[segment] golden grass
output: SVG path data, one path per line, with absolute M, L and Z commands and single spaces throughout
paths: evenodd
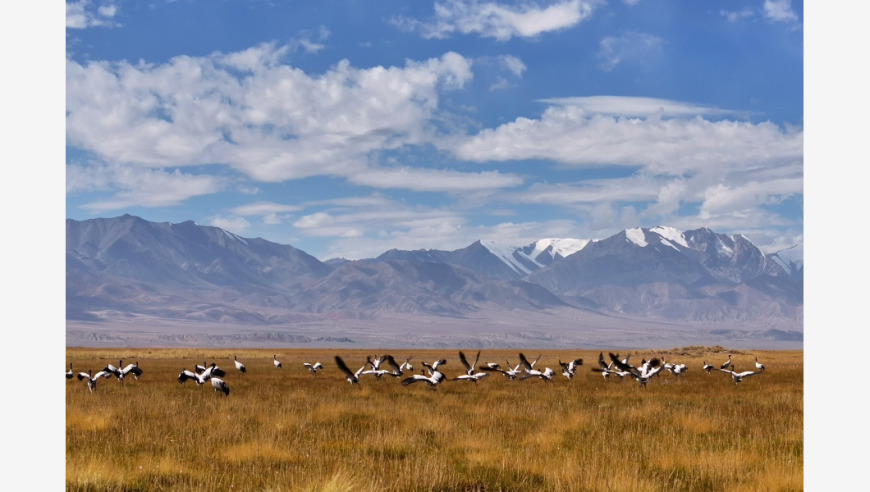
M 338 371 L 332 357 L 339 353 L 353 370 L 376 351 L 355 350 L 249 349 L 67 349 L 75 371 L 100 370 L 108 363 L 138 361 L 145 374 L 137 381 L 101 380 L 94 395 L 77 379 L 66 383 L 66 482 L 68 490 L 286 490 L 317 491 L 563 490 L 594 491 L 606 489 L 662 491 L 681 490 L 801 490 L 803 486 L 803 354 L 799 351 L 732 352 L 738 370 L 752 369 L 755 355 L 768 366 L 767 372 L 736 385 L 726 373 L 704 374 L 700 361 L 718 364 L 728 358 L 724 348 L 691 347 L 662 352 L 637 353 L 633 359 L 663 355 L 670 361 L 688 363 L 690 371 L 678 379 L 663 373 L 644 388 L 632 380 L 608 381 L 592 370 L 599 351 L 543 351 L 539 365 L 556 368 L 558 359 L 581 356 L 585 362 L 574 379 L 510 381 L 496 373 L 477 383 L 446 381 L 435 391 L 420 383 L 403 388 L 397 379 L 364 377 L 359 385 L 351 386 Z M 214 392 L 210 385 L 178 384 L 177 374 L 205 361 L 215 362 L 228 372 L 229 398 Z M 463 371 L 456 350 L 388 351 L 401 360 L 410 355 L 418 373 L 421 361 L 446 357 L 445 374 L 452 378 Z M 517 350 L 483 350 L 482 360 L 517 361 Z M 301 364 L 320 360 L 326 368 L 314 377 Z M 247 365 L 248 374 L 238 375 L 232 362 L 233 354 Z M 273 353 L 283 362 L 283 370 L 272 367 Z M 539 351 L 525 351 L 535 358 Z

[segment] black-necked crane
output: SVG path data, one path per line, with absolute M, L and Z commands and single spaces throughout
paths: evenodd
M 438 367 L 447 363 L 446 359 L 439 359 L 430 364 L 426 362 L 421 363 L 428 371 L 431 377 L 435 372 L 439 372 Z
M 543 372 L 535 369 L 526 369 L 524 374 L 520 380 L 524 380 L 533 377 L 537 377 L 543 380 L 548 382 L 552 382 L 552 379 L 555 374 L 554 370 L 546 366 Z
M 461 362 L 465 368 L 465 373 L 470 376 L 475 373 L 475 366 L 476 366 L 480 356 L 480 351 L 478 351 L 475 360 L 473 364 L 469 363 L 465 355 L 462 351 L 459 351 L 459 356 Z
M 308 362 L 304 362 L 303 365 L 310 371 L 312 375 L 316 375 L 317 371 L 324 368 L 320 362 L 317 362 L 313 364 L 312 364 Z
M 609 365 L 605 360 L 602 352 L 600 352 L 598 360 L 598 368 L 592 368 L 592 371 L 597 372 L 601 372 L 603 377 L 607 380 L 610 376 L 612 372 L 613 361 Z
M 703 361 L 703 370 L 707 372 L 708 374 L 711 373 L 712 370 L 715 369 L 714 366 L 707 364 L 706 361 Z
M 687 372 L 688 368 L 684 363 L 677 364 L 673 364 L 667 363 L 665 366 L 666 369 L 677 378 L 684 373 Z
M 388 355 L 379 356 L 375 355 L 373 360 L 371 357 L 367 356 L 366 360 L 367 364 L 371 366 L 371 369 L 363 370 L 359 375 L 372 375 L 379 379 L 384 375 L 395 375 L 392 371 L 381 369 L 380 365 L 392 357 Z
M 199 387 L 208 381 L 211 377 L 210 375 L 206 375 L 206 373 L 197 374 L 184 368 L 177 378 L 177 380 L 180 384 L 184 384 L 188 380 L 193 380 Z
M 727 361 L 720 365 L 720 369 L 726 369 L 730 366 L 732 365 L 732 356 L 730 353 Z
M 222 393 L 228 397 L 230 390 L 228 386 L 224 380 L 216 377 L 211 377 L 211 383 L 216 393 L 218 394 Z
M 388 355 L 384 357 L 386 357 L 386 361 L 393 370 L 385 373 L 394 377 L 400 377 L 404 374 L 403 365 L 398 364 L 392 355 Z
M 216 376 L 222 378 L 226 376 L 226 372 L 218 366 L 214 362 L 209 365 L 204 361 L 202 366 L 198 365 L 199 364 L 195 365 L 195 374 L 202 374 L 209 371 L 209 377 Z
M 469 381 L 475 383 L 481 379 L 489 376 L 489 372 L 478 372 L 471 374 L 463 374 L 456 377 L 451 380 L 454 381 L 459 381 L 464 380 Z
M 478 368 L 482 371 L 498 372 L 502 374 L 510 380 L 514 380 L 521 373 L 519 364 L 514 368 L 512 369 L 509 362 L 506 361 L 507 365 L 507 369 L 501 369 L 499 363 L 488 363 Z
M 526 370 L 530 370 L 534 369 L 535 364 L 537 363 L 541 356 L 541 355 L 538 356 L 535 360 L 535 361 L 530 363 L 523 353 L 519 353 L 519 357 L 522 365 L 523 365 Z
M 277 370 L 282 368 L 282 363 L 278 360 L 276 355 L 273 355 L 273 364 Z
M 119 366 L 116 367 L 109 363 L 103 370 L 112 373 L 116 377 L 119 382 L 123 382 L 125 378 L 128 374 L 132 374 L 137 381 L 138 377 L 142 375 L 142 370 L 138 366 L 138 361 L 134 364 L 128 364 L 127 366 L 123 366 L 123 360 L 119 360 Z
M 421 374 L 415 374 L 402 380 L 401 384 L 404 386 L 419 382 L 426 382 L 432 389 L 436 389 L 439 384 L 446 379 L 443 373 L 436 370 L 433 370 L 432 374 L 428 377 Z
M 238 362 L 237 356 L 234 355 L 234 363 L 236 368 L 239 372 L 242 375 L 246 373 L 246 368 L 244 364 L 239 361 Z
M 220 368 L 214 362 L 198 374 L 202 375 L 206 380 L 213 377 L 217 377 L 222 378 L 226 376 L 226 372 Z
M 642 359 L 642 363 L 640 368 L 634 366 L 626 363 L 619 359 L 617 355 L 609 353 L 611 360 L 619 370 L 629 373 L 634 379 L 640 383 L 642 387 L 645 387 L 649 380 L 660 372 L 664 367 L 660 360 L 656 358 L 649 360 Z
M 489 372 L 484 372 L 482 366 L 481 371 L 476 371 L 475 368 L 479 360 L 480 355 L 480 351 L 477 352 L 474 363 L 469 363 L 465 355 L 462 351 L 459 351 L 460 360 L 465 368 L 465 374 L 456 377 L 452 379 L 453 381 L 460 380 L 467 380 L 475 383 L 481 379 L 489 376 Z
M 400 371 L 403 372 L 407 371 L 409 372 L 413 371 L 413 366 L 410 362 L 410 361 L 412 357 L 407 357 L 405 361 L 400 366 Z
M 755 366 L 758 371 L 762 372 L 765 370 L 765 366 L 761 363 L 758 361 L 758 357 L 755 357 Z
M 352 384 L 359 384 L 359 376 L 365 369 L 367 365 L 364 365 L 354 373 L 352 372 L 341 358 L 340 356 L 336 355 L 335 357 L 335 361 L 339 369 L 346 375 L 346 379 Z
M 720 369 L 720 371 L 728 373 L 731 375 L 736 384 L 739 384 L 744 378 L 760 374 L 760 371 L 745 371 L 738 373 L 734 371 L 734 365 L 732 364 L 730 369 Z
M 567 362 L 558 361 L 560 366 L 562 369 L 562 373 L 565 377 L 569 379 L 573 379 L 577 367 L 583 364 L 583 358 L 578 358 Z
M 114 375 L 110 372 L 105 370 L 100 371 L 94 375 L 90 368 L 87 373 L 83 372 L 78 373 L 77 378 L 79 381 L 86 380 L 89 391 L 92 393 L 96 391 L 96 386 L 99 379 L 112 377 Z
M 65 373 L 66 375 L 66 379 L 72 379 L 75 375 L 73 372 L 72 365 L 71 361 L 69 365 L 69 370 Z
M 507 369 L 502 372 L 510 380 L 515 380 L 521 373 L 521 363 L 519 363 L 515 366 L 511 367 L 511 364 L 506 359 Z

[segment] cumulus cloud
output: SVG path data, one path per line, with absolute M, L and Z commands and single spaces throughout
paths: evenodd
M 728 230 L 741 229 L 734 221 L 744 220 L 743 227 L 761 226 L 782 221 L 763 209 L 802 194 L 803 170 L 803 132 L 793 127 L 781 128 L 769 122 L 759 123 L 724 119 L 732 112 L 680 102 L 643 98 L 592 97 L 547 100 L 558 104 L 548 107 L 538 119 L 520 118 L 495 128 L 485 130 L 451 146 L 458 158 L 479 162 L 502 161 L 521 162 L 541 159 L 559 162 L 566 168 L 608 169 L 612 177 L 554 184 L 539 182 L 522 189 L 502 192 L 498 198 L 508 203 L 553 205 L 574 210 L 577 215 L 593 224 L 662 219 L 675 227 L 674 218 L 688 225 L 684 208 L 688 205 L 699 212 L 691 218 L 693 226 L 708 224 L 728 224 Z M 716 116 L 717 120 L 705 119 L 705 115 Z
M 643 62 L 660 53 L 664 41 L 657 36 L 645 33 L 629 32 L 619 36 L 607 36 L 600 41 L 597 56 L 601 61 L 599 68 L 606 72 L 610 72 L 618 65 L 625 62 Z
M 97 159 L 115 167 L 119 165 L 160 169 L 209 164 L 225 165 L 255 181 L 277 182 L 317 175 L 357 175 L 367 166 L 366 157 L 370 152 L 422 142 L 437 108 L 440 91 L 462 88 L 472 77 L 470 61 L 453 52 L 429 60 L 409 61 L 402 67 L 355 68 L 345 59 L 321 75 L 311 75 L 281 62 L 289 48 L 268 43 L 230 54 L 215 53 L 204 57 L 179 56 L 161 64 L 96 61 L 83 63 L 67 60 L 67 143 L 95 155 Z
M 446 38 L 456 33 L 463 34 L 476 34 L 502 41 L 506 41 L 514 37 L 531 38 L 547 32 L 556 31 L 574 26 L 592 15 L 593 11 L 601 2 L 597 1 L 571 0 L 556 2 L 525 2 L 518 5 L 507 5 L 496 2 L 452 0 L 435 3 L 435 19 L 426 22 L 405 18 L 398 18 L 393 21 L 396 25 L 407 30 L 418 30 L 424 38 Z

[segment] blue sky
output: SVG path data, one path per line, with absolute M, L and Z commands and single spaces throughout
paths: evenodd
M 721 233 L 742 233 L 769 253 L 804 240 L 804 47 L 803 2 L 767 0 L 684 2 L 641 0 L 579 1 L 332 1 L 304 2 L 172 0 L 66 1 L 66 217 L 80 220 L 129 214 L 160 222 L 190 221 L 297 247 L 321 259 L 373 257 L 389 249 L 459 249 L 481 238 L 519 246 L 547 237 L 603 238 L 628 227 L 670 226 L 685 230 L 705 226 Z

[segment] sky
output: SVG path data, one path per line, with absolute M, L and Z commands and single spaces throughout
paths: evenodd
M 480 239 L 521 247 L 541 238 L 601 239 L 631 227 L 710 228 L 722 234 L 743 234 L 768 254 L 804 241 L 804 48 L 803 1 L 745 0 L 682 2 L 643 0 L 466 1 L 390 0 L 301 2 L 205 0 L 82 0 L 66 2 L 65 71 L 66 217 L 78 220 L 132 214 L 154 222 L 193 222 L 296 247 L 320 259 L 374 257 L 390 249 L 460 249 Z

